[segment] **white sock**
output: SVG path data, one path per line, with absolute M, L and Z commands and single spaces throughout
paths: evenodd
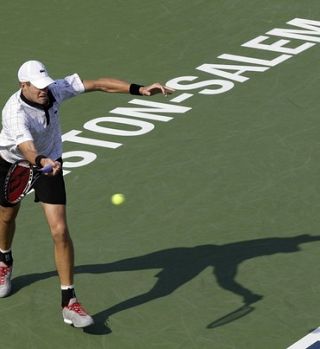
M 0 252 L 3 253 L 7 253 L 11 251 L 11 247 L 9 250 L 4 250 L 0 249 Z
M 61 290 L 74 289 L 74 285 L 61 285 Z

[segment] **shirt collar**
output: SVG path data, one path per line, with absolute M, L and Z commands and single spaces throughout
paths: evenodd
M 20 96 L 23 102 L 24 102 L 30 106 L 31 106 L 44 111 L 48 110 L 52 107 L 54 102 L 56 101 L 51 91 L 49 89 L 48 92 L 48 104 L 46 105 L 44 105 L 28 100 L 23 94 L 21 90 Z

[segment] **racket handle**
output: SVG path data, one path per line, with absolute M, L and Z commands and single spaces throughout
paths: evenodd
M 45 166 L 39 170 L 43 173 L 51 173 L 53 168 L 52 167 L 51 165 L 47 165 Z

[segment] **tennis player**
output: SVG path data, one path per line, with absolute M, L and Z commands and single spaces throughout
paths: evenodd
M 51 165 L 54 171 L 49 175 L 43 176 L 35 183 L 35 203 L 40 201 L 53 238 L 55 262 L 61 285 L 62 304 L 62 313 L 64 322 L 79 327 L 85 327 L 93 324 L 93 319 L 82 306 L 77 299 L 74 287 L 73 271 L 74 263 L 74 250 L 72 240 L 69 233 L 66 217 L 66 194 L 65 185 L 62 173 L 62 144 L 59 114 L 59 108 L 62 102 L 72 97 L 77 96 L 84 92 L 97 91 L 149 96 L 159 92 L 165 95 L 169 94 L 173 91 L 157 82 L 148 86 L 142 86 L 111 78 L 102 78 L 95 80 L 81 80 L 77 73 L 58 80 L 53 80 L 48 74 L 46 67 L 40 61 L 33 60 L 23 63 L 18 72 L 18 78 L 20 85 L 20 89 L 10 97 L 4 107 L 2 114 L 2 129 L 0 135 L 0 297 L 9 296 L 11 289 L 11 279 L 13 262 L 12 251 L 12 243 L 15 231 L 15 221 L 20 207 L 20 203 L 13 205 L 6 201 L 4 195 L 4 179 L 11 164 L 20 159 L 25 159 L 39 167 Z

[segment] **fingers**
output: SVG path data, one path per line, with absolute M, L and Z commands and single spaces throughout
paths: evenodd
M 52 170 L 44 174 L 48 175 L 53 176 L 57 174 L 61 171 L 62 167 L 61 168 L 61 163 L 57 161 L 55 161 L 49 158 L 44 158 L 42 164 L 43 164 L 43 168 L 46 167 L 50 167 L 51 169 Z
M 164 86 L 159 83 L 154 83 L 154 84 L 142 88 L 142 95 L 148 96 L 153 95 L 158 93 L 162 93 L 165 96 L 169 95 L 167 94 L 171 94 L 176 91 L 175 90 L 166 86 Z
M 169 94 L 171 94 L 175 92 L 175 90 L 166 86 L 164 86 L 164 95 L 167 96 Z
M 61 163 L 57 161 L 54 161 L 55 164 L 52 169 L 53 169 L 53 175 L 55 175 L 61 171 L 62 169 Z
M 166 86 L 162 86 L 161 84 L 157 83 L 153 85 L 155 85 L 155 88 L 159 88 L 160 89 L 162 94 L 165 96 L 169 95 L 167 94 L 172 94 L 174 91 L 175 93 L 174 89 L 172 89 Z

